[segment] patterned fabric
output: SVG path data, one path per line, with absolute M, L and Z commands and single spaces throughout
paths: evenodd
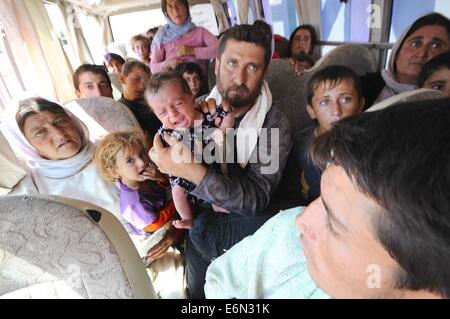
M 216 128 L 215 121 L 216 117 L 222 119 L 232 110 L 226 112 L 220 105 L 214 114 L 206 113 L 202 113 L 203 119 L 201 127 L 191 128 L 185 131 L 179 131 L 162 127 L 158 131 L 158 133 L 164 146 L 169 147 L 168 143 L 164 140 L 163 134 L 166 133 L 177 139 L 179 141 L 183 141 L 187 143 L 196 158 L 203 163 L 206 163 L 202 157 L 202 150 L 213 141 L 211 135 L 211 128 Z M 196 185 L 189 181 L 180 177 L 170 176 L 169 180 L 172 187 L 178 185 L 184 189 L 185 189 L 188 194 Z M 220 166 L 214 163 L 210 165 L 220 174 Z M 189 198 L 191 202 L 195 202 L 194 198 Z M 198 150 L 200 154 L 195 153 Z
M 0 297 L 6 298 L 133 298 L 133 294 L 119 258 L 114 247 L 98 225 L 91 220 L 85 212 L 57 202 L 28 195 L 26 196 L 10 196 L 1 198 L 0 213 L 0 269 Z

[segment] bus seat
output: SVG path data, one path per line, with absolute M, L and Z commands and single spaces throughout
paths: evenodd
M 58 299 L 75 298 L 103 299 L 108 298 L 156 298 L 156 294 L 142 262 L 129 237 L 118 220 L 109 212 L 92 204 L 51 196 L 31 195 L 0 196 L 0 273 L 0 298 L 54 298 Z
M 89 129 L 90 137 L 91 141 L 96 142 L 99 138 L 107 133 L 125 129 L 134 128 L 140 129 L 140 126 L 132 112 L 123 104 L 107 97 L 93 97 L 73 100 L 64 104 L 64 106 L 84 123 Z
M 364 112 L 371 112 L 383 109 L 390 106 L 401 103 L 406 102 L 410 102 L 435 99 L 444 98 L 448 96 L 441 91 L 423 88 L 422 88 L 419 89 L 401 93 L 393 96 L 374 105 L 369 108 Z
M 314 124 L 306 112 L 307 96 L 307 84 L 312 75 L 319 70 L 329 65 L 338 64 L 350 67 L 360 76 L 376 70 L 376 63 L 374 58 L 369 49 L 362 46 L 349 44 L 337 47 L 319 59 L 313 67 L 300 76 L 295 73 L 292 67 L 287 60 L 279 59 L 271 60 L 265 77 L 271 90 L 274 104 L 278 107 L 288 116 L 293 134 L 302 130 Z

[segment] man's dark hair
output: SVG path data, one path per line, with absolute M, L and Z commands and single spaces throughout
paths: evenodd
M 156 94 L 166 85 L 171 82 L 177 82 L 181 87 L 186 94 L 192 95 L 190 88 L 183 76 L 178 73 L 174 71 L 167 71 L 165 72 L 161 72 L 153 75 L 147 84 L 144 96 L 148 104 L 148 97 Z
M 404 103 L 371 113 L 364 113 L 338 122 L 330 131 L 323 134 L 314 141 L 311 152 L 314 163 L 323 169 L 329 163 L 341 166 L 359 189 L 383 208 L 372 215 L 373 234 L 401 267 L 394 272 L 395 287 L 399 289 L 426 290 L 440 295 L 446 298 L 450 297 L 450 133 L 450 98 Z
M 74 87 L 78 92 L 80 84 L 79 79 L 80 75 L 86 72 L 90 72 L 94 74 L 101 75 L 107 83 L 111 86 L 111 81 L 108 75 L 107 71 L 104 66 L 91 64 L 84 64 L 77 68 L 73 75 L 73 79 Z
M 434 57 L 430 60 L 423 66 L 420 74 L 418 84 L 419 82 L 419 87 L 424 87 L 424 84 L 427 79 L 435 72 L 443 68 L 445 68 L 450 69 L 450 52 L 446 52 Z
M 328 81 L 330 84 L 329 88 L 331 89 L 338 85 L 342 80 L 347 79 L 352 80 L 359 97 L 362 97 L 362 90 L 360 80 L 356 73 L 350 68 L 342 65 L 330 65 L 316 72 L 311 78 L 308 83 L 307 90 L 307 101 L 309 105 L 312 105 L 312 99 L 314 95 L 314 91 L 320 83 L 324 83 Z
M 265 53 L 264 59 L 265 63 L 264 69 L 266 69 L 271 59 L 272 55 L 271 44 L 272 46 L 272 33 L 268 34 L 266 29 L 258 25 L 240 24 L 242 25 L 236 25 L 231 28 L 222 34 L 219 41 L 218 56 L 220 57 L 223 53 L 225 49 L 228 40 L 234 40 L 236 41 L 252 43 L 264 49 Z
M 294 42 L 295 35 L 297 32 L 297 31 L 302 29 L 304 30 L 308 30 L 310 34 L 311 40 L 311 51 L 306 53 L 311 55 L 317 43 L 317 34 L 314 27 L 313 26 L 308 24 L 303 24 L 305 25 L 301 25 L 294 29 L 290 36 L 289 41 L 289 50 L 291 50 L 292 44 L 293 40 Z M 292 52 L 290 52 L 289 56 L 292 56 Z

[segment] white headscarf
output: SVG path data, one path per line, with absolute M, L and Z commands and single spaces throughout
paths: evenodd
M 30 169 L 46 177 L 58 179 L 59 178 L 65 178 L 73 175 L 77 173 L 87 164 L 91 161 L 93 153 L 94 147 L 92 143 L 89 139 L 89 132 L 86 126 L 68 110 L 64 109 L 71 119 L 74 121 L 81 138 L 81 150 L 75 155 L 70 158 L 61 160 L 51 160 L 43 158 L 31 144 L 26 139 L 20 130 L 16 121 L 15 117 L 18 107 L 9 110 L 4 117 L 5 122 L 2 125 L 1 129 L 17 156 L 25 160 Z

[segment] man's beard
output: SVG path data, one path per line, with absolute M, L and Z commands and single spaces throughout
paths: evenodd
M 255 90 L 251 93 L 245 84 L 239 85 L 241 86 L 236 85 L 226 88 L 226 89 L 222 87 L 220 79 L 220 71 L 217 77 L 217 87 L 223 99 L 229 103 L 231 107 L 236 108 L 252 105 L 255 103 L 260 94 L 263 83 L 263 79 L 259 82 Z M 235 96 L 234 98 L 231 94 L 231 91 L 237 91 L 241 93 L 244 93 L 245 97 Z

